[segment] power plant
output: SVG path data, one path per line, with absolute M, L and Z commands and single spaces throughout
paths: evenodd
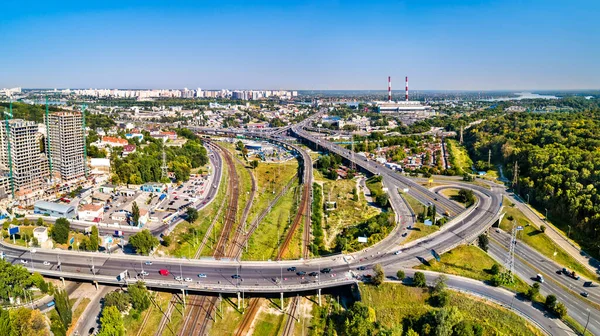
M 398 115 L 405 123 L 409 124 L 418 120 L 428 118 L 437 114 L 430 106 L 422 104 L 420 101 L 409 101 L 409 93 L 408 76 L 405 77 L 405 101 L 394 101 L 392 98 L 392 93 L 391 76 L 388 76 L 388 100 L 383 102 L 375 102 L 378 109 L 378 112 Z

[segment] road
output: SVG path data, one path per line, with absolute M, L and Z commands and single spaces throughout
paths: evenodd
M 534 283 L 537 274 L 541 274 L 545 281 L 541 285 L 540 292 L 544 295 L 554 294 L 559 301 L 564 303 L 568 310 L 568 314 L 576 320 L 582 325 L 586 323 L 589 308 L 592 317 L 596 317 L 600 316 L 600 287 L 583 287 L 583 280 L 576 280 L 565 275 L 557 273 L 562 267 L 537 252 L 525 244 L 518 241 L 515 247 L 515 274 L 530 285 Z M 507 249 L 510 243 L 510 234 L 499 230 L 492 230 L 490 237 L 489 254 L 500 263 L 504 263 L 508 254 Z M 600 335 L 600 320 L 593 318 L 590 321 L 588 329 L 595 335 Z M 584 291 L 589 293 L 589 298 L 584 298 L 579 294 Z

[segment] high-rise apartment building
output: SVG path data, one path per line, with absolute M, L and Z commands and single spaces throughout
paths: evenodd
M 82 113 L 66 112 L 55 112 L 49 115 L 48 125 L 49 147 L 48 149 L 53 178 L 59 178 L 65 181 L 71 181 L 82 177 L 85 173 L 83 129 Z
M 1 121 L 0 134 L 0 162 L 4 168 L 9 172 L 12 167 L 13 185 L 15 191 L 20 191 L 26 193 L 40 190 L 43 185 L 44 179 L 47 175 L 47 171 L 42 171 L 43 165 L 41 161 L 45 159 L 45 155 L 41 154 L 41 145 L 38 135 L 38 126 L 35 122 L 18 119 L 8 121 L 9 125 L 8 135 L 7 132 L 6 121 Z M 10 157 L 8 150 L 10 140 Z

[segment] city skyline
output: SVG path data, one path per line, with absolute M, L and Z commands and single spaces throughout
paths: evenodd
M 223 4 L 188 2 L 174 8 L 154 1 L 134 2 L 125 6 L 115 1 L 86 4 L 71 1 L 55 7 L 51 2 L 34 1 L 24 5 L 12 1 L 4 7 L 11 15 L 0 23 L 0 34 L 11 52 L 0 54 L 1 71 L 0 87 L 51 88 L 57 87 L 154 89 L 159 88 L 205 88 L 324 90 L 385 90 L 387 76 L 392 76 L 397 92 L 403 76 L 410 76 L 412 90 L 558 90 L 597 89 L 600 85 L 598 31 L 593 15 L 600 5 L 592 2 L 567 3 L 556 1 L 517 2 L 459 1 L 449 4 L 438 2 L 424 4 L 385 1 L 370 5 L 358 2 L 295 3 L 291 4 L 263 2 L 248 4 L 233 2 Z

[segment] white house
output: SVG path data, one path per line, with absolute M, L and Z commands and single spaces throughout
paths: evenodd
M 85 221 L 94 221 L 99 222 L 103 216 L 104 212 L 104 208 L 102 204 L 97 204 L 91 203 L 93 204 L 87 204 L 80 207 L 79 212 L 79 219 Z

